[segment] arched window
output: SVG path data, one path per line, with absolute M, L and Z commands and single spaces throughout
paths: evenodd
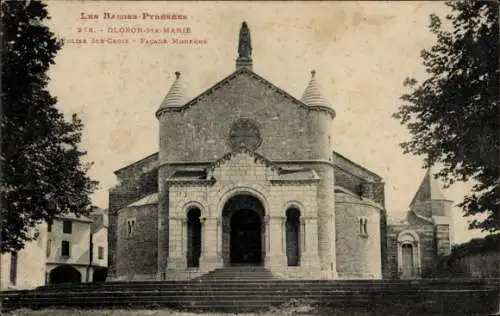
M 201 223 L 200 219 L 201 213 L 200 209 L 196 208 L 191 208 L 187 214 L 187 239 L 188 243 L 187 252 L 187 263 L 188 267 L 199 267 L 199 260 L 201 253 Z
M 288 266 L 299 266 L 300 262 L 300 211 L 295 208 L 289 208 L 286 212 L 286 248 L 287 262 Z

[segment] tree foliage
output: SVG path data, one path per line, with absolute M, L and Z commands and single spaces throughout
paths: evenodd
M 91 203 L 89 196 L 97 187 L 97 183 L 86 176 L 90 164 L 83 164 L 81 159 L 86 153 L 78 148 L 81 138 L 83 126 L 75 114 L 70 121 L 66 121 L 63 114 L 55 107 L 57 99 L 52 97 L 47 89 L 48 79 L 47 72 L 62 44 L 42 22 L 49 18 L 45 5 L 38 1 L 3 1 L 1 5 L 3 33 L 2 68 L 2 111 L 0 119 L 2 137 L 0 162 L 2 167 L 1 188 L 1 252 L 14 251 L 24 248 L 24 243 L 37 237 L 36 226 L 43 221 L 52 222 L 57 216 L 72 212 L 78 215 L 87 215 L 90 209 Z
M 498 91 L 499 87 L 498 52 L 498 5 L 496 1 L 459 1 L 446 3 L 451 10 L 444 20 L 433 14 L 430 18 L 430 30 L 436 37 L 437 41 L 431 48 L 420 52 L 427 74 L 426 79 L 419 83 L 416 79 L 406 79 L 405 85 L 410 91 L 402 96 L 403 103 L 394 115 L 411 132 L 411 139 L 401 144 L 404 152 L 416 155 L 423 155 L 425 168 L 437 164 L 441 166 L 436 176 L 444 181 L 447 186 L 457 181 L 472 181 L 474 185 L 471 193 L 465 196 L 459 206 L 463 208 L 466 216 L 482 214 L 483 219 L 473 219 L 468 227 L 492 232 L 500 229 L 499 219 L 500 200 L 499 189 L 499 140 Z

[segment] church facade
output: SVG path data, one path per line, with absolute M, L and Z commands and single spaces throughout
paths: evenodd
M 368 279 L 425 277 L 441 255 L 450 252 L 450 202 L 437 193 L 432 177 L 427 174 L 410 207 L 406 220 L 388 223 L 385 205 L 384 183 L 381 177 L 334 151 L 332 129 L 337 114 L 323 95 L 314 70 L 300 101 L 252 71 L 250 31 L 244 22 L 240 30 L 236 71 L 190 101 L 184 94 L 181 74 L 177 71 L 175 80 L 156 113 L 159 124 L 159 152 L 116 171 L 119 184 L 110 190 L 109 277 L 115 280 L 152 280 L 191 279 L 217 269 L 238 265 L 263 266 L 279 278 L 300 279 Z

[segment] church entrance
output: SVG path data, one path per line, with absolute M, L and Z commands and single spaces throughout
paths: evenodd
M 264 227 L 263 223 L 264 213 L 264 208 L 261 202 L 255 197 L 248 195 L 239 195 L 230 199 L 224 207 L 222 217 L 222 231 L 223 261 L 226 266 L 235 265 L 262 265 L 265 254 L 264 245 Z
M 260 264 L 262 260 L 261 255 L 262 257 L 261 230 L 262 222 L 260 216 L 255 211 L 248 209 L 242 209 L 233 214 L 231 218 L 230 250 L 230 260 L 231 264 Z
M 414 275 L 413 254 L 413 248 L 411 244 L 406 244 L 402 245 L 402 277 L 410 277 Z

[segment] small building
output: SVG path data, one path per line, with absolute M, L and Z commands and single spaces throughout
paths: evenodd
M 105 280 L 107 272 L 107 231 L 108 219 L 107 212 L 96 208 L 88 217 L 84 216 L 77 217 L 73 213 L 56 219 L 51 224 L 45 223 L 40 224 L 33 232 L 38 231 L 38 236 L 36 240 L 26 243 L 25 248 L 15 253 L 9 253 L 1 255 L 1 289 L 28 289 L 47 284 L 91 282 L 95 279 L 101 281 Z
M 451 211 L 453 202 L 445 198 L 438 183 L 433 177 L 430 171 L 427 171 L 411 203 L 404 219 L 400 220 L 389 219 L 389 224 L 387 228 L 387 238 L 388 262 L 386 272 L 386 278 L 419 278 L 432 276 L 441 258 L 451 253 L 452 228 Z

